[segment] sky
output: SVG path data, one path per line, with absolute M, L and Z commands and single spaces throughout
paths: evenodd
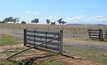
M 63 20 L 67 22 L 67 24 L 107 24 L 107 0 L 0 0 L 0 20 L 2 21 L 4 18 L 12 16 L 13 17 L 19 17 L 20 19 L 20 23 L 23 20 L 27 22 L 28 23 L 30 23 L 32 19 L 37 18 L 39 19 L 39 23 L 41 24 L 45 24 L 46 23 L 46 19 L 48 19 L 52 22 L 57 22 L 58 19 L 63 18 Z

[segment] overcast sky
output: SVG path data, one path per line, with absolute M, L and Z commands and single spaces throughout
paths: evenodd
M 20 17 L 21 20 L 24 20 L 29 23 L 31 22 L 29 21 L 35 18 L 39 18 L 41 25 L 42 23 L 46 23 L 45 21 L 46 19 L 50 19 L 52 22 L 56 21 L 60 18 L 64 18 L 62 19 L 68 23 L 75 24 L 107 24 L 107 0 L 0 0 L 0 20 L 2 20 L 6 17 L 10 17 L 11 16 L 16 17 Z

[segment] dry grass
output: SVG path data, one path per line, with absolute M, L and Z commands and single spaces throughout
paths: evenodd
M 101 29 L 106 30 L 107 28 L 107 26 L 101 26 L 85 25 L 65 25 L 63 26 L 64 32 L 65 37 L 66 37 L 67 34 L 69 38 L 65 38 L 64 37 L 64 43 L 68 44 L 70 46 L 65 47 L 65 50 L 69 51 L 67 53 L 72 56 L 73 56 L 73 55 L 77 57 L 80 56 L 79 58 L 81 59 L 76 58 L 78 59 L 74 60 L 76 59 L 62 58 L 64 59 L 60 58 L 59 59 L 61 59 L 57 61 L 63 61 L 63 62 L 75 65 L 79 65 L 79 64 L 84 65 L 89 65 L 87 64 L 91 65 L 102 65 L 100 64 L 99 64 L 95 63 L 97 64 L 92 64 L 93 62 L 94 61 L 100 63 L 102 63 L 106 65 L 107 64 L 106 60 L 107 60 L 106 56 L 106 52 L 104 50 L 104 54 L 103 51 L 97 50 L 96 52 L 96 49 L 94 50 L 87 49 L 87 47 L 94 48 L 96 48 L 96 46 L 99 46 L 97 47 L 98 49 L 100 45 L 101 47 L 102 45 L 101 49 L 103 46 L 107 46 L 106 43 L 107 42 L 103 42 L 95 41 L 94 42 L 89 40 L 73 39 L 71 38 L 72 34 L 78 35 L 79 36 L 80 34 L 80 38 L 88 36 L 87 30 L 90 29 Z M 27 29 L 35 29 L 37 28 L 39 30 L 46 30 L 44 31 L 48 30 L 48 26 L 49 26 L 49 30 L 61 30 L 62 28 L 62 26 L 56 25 L 46 25 L 38 24 L 40 25 L 32 24 L 0 24 L 0 28 L 13 29 L 17 30 L 18 29 L 22 29 L 20 30 Z M 89 61 L 84 61 L 84 60 L 88 60 Z M 86 46 L 85 48 L 82 46 Z M 93 47 L 94 44 L 95 47 Z M 71 47 L 70 45 L 71 43 Z M 56 58 L 58 59 L 58 57 Z M 81 58 L 82 56 L 82 60 Z M 91 60 L 92 62 L 90 62 Z M 77 62 L 78 64 L 76 64 Z M 71 35 L 68 35 L 69 34 Z M 75 46 L 72 46 L 73 45 Z

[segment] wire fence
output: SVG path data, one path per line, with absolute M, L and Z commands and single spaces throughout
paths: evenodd
M 28 24 L 30 25 L 22 24 L 0 24 L 0 28 L 2 29 L 6 29 L 4 30 L 11 32 L 11 30 L 13 34 L 14 33 L 18 35 L 18 34 L 21 34 L 22 36 L 23 31 L 22 33 L 23 29 L 33 29 L 47 31 L 58 31 L 63 29 L 64 33 L 64 37 L 67 38 L 84 38 L 84 39 L 88 38 L 88 29 L 77 28 L 73 28 L 68 26 L 69 27 L 64 26 L 60 26 L 54 25 L 56 26 L 52 25 L 38 25 Z M 21 35 L 19 35 L 19 36 L 20 36 Z

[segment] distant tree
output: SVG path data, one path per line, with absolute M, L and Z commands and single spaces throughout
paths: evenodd
M 67 22 L 63 21 L 62 17 L 61 19 L 58 19 L 57 21 L 60 25 L 63 24 L 61 25 L 67 24 L 65 23 Z
M 39 23 L 39 19 L 34 19 L 34 20 L 36 24 Z
M 49 24 L 50 22 L 50 20 L 48 19 L 46 19 L 46 23 Z
M 10 22 L 11 24 L 11 22 L 16 23 L 17 22 L 18 24 L 19 18 L 17 17 L 18 18 L 8 17 L 6 18 L 2 21 L 6 23 Z
M 13 23 L 16 23 L 16 19 L 13 19 Z
M 39 23 L 39 19 L 37 18 L 33 19 L 35 20 L 31 20 L 31 23 L 37 23 L 35 24 Z M 37 30 L 37 25 L 36 28 Z
M 8 23 L 9 22 L 9 18 L 5 18 L 2 22 Z
M 64 21 L 61 22 L 63 26 L 65 24 L 67 23 Z
M 62 18 L 60 19 L 58 19 L 57 21 L 61 26 L 62 22 Z
M 0 21 L 0 23 L 6 23 L 4 21 Z
M 12 17 L 8 17 L 4 19 L 3 22 L 8 23 L 8 22 L 12 22 L 15 23 L 16 21 L 17 20 Z
M 8 17 L 9 21 L 7 22 L 13 22 L 14 18 L 13 20 L 13 17 Z
M 31 20 L 31 23 L 35 23 L 34 20 Z
M 51 25 L 55 25 L 57 23 L 55 22 L 51 22 Z
M 57 22 L 61 25 L 63 31 L 64 29 L 63 25 L 67 23 L 61 18 L 60 20 L 59 18 Z
M 26 24 L 26 22 L 24 21 L 22 21 L 21 24 Z
M 37 23 L 35 24 L 39 23 L 39 19 L 37 18 L 32 20 L 31 19 L 31 23 Z
M 48 19 L 46 19 L 46 23 L 48 24 L 48 32 L 49 30 L 49 26 L 50 20 Z
M 17 23 L 18 23 L 20 19 L 21 18 L 17 17 L 15 18 Z

